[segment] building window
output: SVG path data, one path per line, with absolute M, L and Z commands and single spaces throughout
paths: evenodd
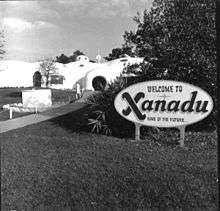
M 64 76 L 60 75 L 51 75 L 51 82 L 50 80 L 51 84 L 63 84 Z

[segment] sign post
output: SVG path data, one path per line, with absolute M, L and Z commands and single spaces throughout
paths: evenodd
M 138 123 L 135 123 L 135 139 L 136 141 L 140 141 L 140 126 L 142 126 Z
M 9 118 L 12 119 L 13 117 L 13 111 L 11 107 L 9 109 Z
M 138 83 L 130 86 L 119 92 L 115 99 L 114 104 L 116 111 L 124 118 L 135 123 L 135 139 L 140 141 L 140 126 L 142 125 L 154 127 L 169 128 L 178 128 L 180 132 L 180 138 L 179 142 L 181 147 L 184 147 L 185 131 L 186 126 L 200 121 L 208 116 L 211 112 L 213 108 L 213 101 L 209 94 L 200 88 L 190 84 L 178 81 L 164 80 L 155 80 Z
M 178 128 L 180 132 L 180 138 L 179 142 L 181 147 L 184 147 L 185 133 L 185 126 L 181 126 Z

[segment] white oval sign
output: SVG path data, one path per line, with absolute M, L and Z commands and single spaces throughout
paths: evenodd
M 202 120 L 209 115 L 213 108 L 213 101 L 209 94 L 200 88 L 193 85 L 181 82 L 168 80 L 153 80 L 155 81 L 150 81 L 138 83 L 130 86 L 121 91 L 115 98 L 114 105 L 118 113 L 123 117 L 130 121 L 142 124 L 147 126 L 166 127 L 175 127 L 192 124 Z

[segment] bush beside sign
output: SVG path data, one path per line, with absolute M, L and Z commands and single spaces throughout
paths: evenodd
M 130 86 L 121 91 L 116 97 L 114 103 L 115 107 L 117 111 L 120 115 L 128 120 L 142 125 L 160 127 L 177 127 L 184 126 L 198 122 L 207 117 L 211 112 L 213 108 L 213 101 L 209 94 L 200 88 L 190 84 L 182 82 L 167 80 L 154 80 L 152 81 L 142 82 Z

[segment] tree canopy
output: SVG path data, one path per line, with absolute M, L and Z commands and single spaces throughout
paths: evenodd
M 107 56 L 103 58 L 107 60 L 107 61 L 111 61 L 112 60 L 117 59 L 126 54 L 126 55 L 130 56 L 134 56 L 134 53 L 133 53 L 131 48 L 129 46 L 125 46 L 121 48 L 116 48 L 112 49 L 112 52 Z
M 111 54 L 109 54 L 109 58 L 116 58 L 126 48 L 136 56 L 145 57 L 148 62 L 152 58 L 158 58 L 152 62 L 154 68 L 147 71 L 143 64 L 143 72 L 151 74 L 154 79 L 164 79 L 179 80 L 191 83 L 195 85 L 199 86 L 207 91 L 212 95 L 216 95 L 216 77 L 217 73 L 216 68 L 216 50 L 215 7 L 215 0 L 154 0 L 152 7 L 149 11 L 145 10 L 142 16 L 139 12 L 133 19 L 137 25 L 136 31 L 125 31 L 124 36 L 124 43 L 121 48 L 113 49 Z
M 61 54 L 61 55 L 56 57 L 56 62 L 62 63 L 65 64 L 72 62 L 75 62 L 77 57 L 77 56 L 82 55 L 84 55 L 84 53 L 79 50 L 75 50 L 77 51 L 74 51 L 72 55 L 68 56 L 64 55 L 66 54 Z
M 142 76 L 132 81 L 132 82 L 161 79 L 166 79 L 186 82 L 200 87 L 209 93 L 214 100 L 214 114 L 216 113 L 217 103 L 217 88 L 216 47 L 215 11 L 216 7 L 214 0 L 154 0 L 152 7 L 149 11 L 145 10 L 142 14 L 138 13 L 133 19 L 137 25 L 137 29 L 134 31 L 125 31 L 124 36 L 124 43 L 120 49 L 127 48 L 137 56 L 144 57 L 146 61 L 150 61 L 152 64 L 151 66 L 143 64 L 141 66 L 142 72 Z M 214 122 L 210 114 L 210 117 L 206 118 L 212 120 L 209 122 Z M 119 48 L 116 52 L 120 52 Z M 151 58 L 157 58 L 154 60 Z
M 186 81 L 199 85 L 206 89 L 208 88 L 215 87 L 216 73 L 216 60 L 215 39 L 216 35 L 215 28 L 215 2 L 211 0 L 154 0 L 152 9 L 149 12 L 145 11 L 143 15 L 143 19 L 141 19 L 140 15 L 135 17 L 134 19 L 138 26 L 137 31 L 135 32 L 125 32 L 124 37 L 125 41 L 125 45 L 130 47 L 134 51 L 136 55 L 148 58 L 154 57 L 158 58 L 159 67 L 167 69 L 167 77 L 171 79 Z
M 4 52 L 5 54 L 4 45 L 4 40 L 3 31 L 0 31 L 0 59 L 4 58 L 3 57 Z

